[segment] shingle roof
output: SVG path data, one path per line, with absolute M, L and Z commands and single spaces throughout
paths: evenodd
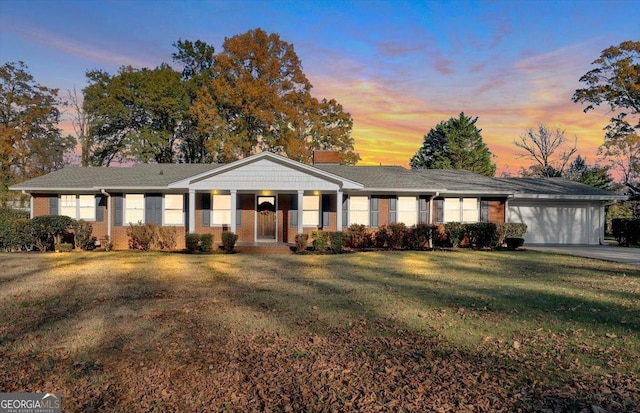
M 518 194 L 537 195 L 556 195 L 579 196 L 597 196 L 608 197 L 613 196 L 618 197 L 614 193 L 577 182 L 572 181 L 561 178 L 534 178 L 493 178 L 498 182 L 508 189 Z
M 409 171 L 420 177 L 423 182 L 432 186 L 442 188 L 446 191 L 451 192 L 467 192 L 490 193 L 504 193 L 509 192 L 508 188 L 491 178 L 474 173 L 466 170 L 422 169 Z
M 319 165 L 314 165 L 317 169 L 355 181 L 364 185 L 366 189 L 376 188 L 381 189 L 425 189 L 424 183 L 419 180 L 405 168 L 398 166 L 353 166 L 330 164 L 321 164 Z
M 149 187 L 158 187 L 167 186 L 171 183 L 201 173 L 218 168 L 220 164 L 140 164 L 133 167 L 67 167 L 14 186 L 18 189 L 62 189 L 67 188 L 71 189 L 86 188 Z
M 559 178 L 488 178 L 465 170 L 408 170 L 399 166 L 353 166 L 330 164 L 319 164 L 314 168 L 363 184 L 365 190 L 400 190 L 448 193 L 510 194 L 523 197 L 547 196 L 556 197 L 598 197 L 604 199 L 620 198 L 611 192 Z M 68 167 L 11 187 L 17 190 L 49 190 L 70 189 L 79 190 L 133 188 L 161 188 L 173 183 L 219 168 L 225 164 L 139 164 L 132 167 Z

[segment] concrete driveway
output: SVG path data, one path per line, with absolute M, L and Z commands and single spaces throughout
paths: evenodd
M 599 246 L 529 246 L 525 245 L 525 249 L 549 252 L 580 256 L 622 263 L 640 266 L 640 248 L 632 248 L 607 245 Z

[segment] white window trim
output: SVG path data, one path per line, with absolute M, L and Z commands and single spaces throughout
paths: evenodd
M 94 194 L 58 194 L 58 215 L 63 216 L 68 216 L 73 219 L 78 220 L 82 219 L 84 221 L 88 222 L 92 222 L 96 221 L 96 203 Z M 85 209 L 92 209 L 92 216 L 87 218 L 81 216 L 81 207 L 80 198 L 83 197 L 89 197 L 91 200 L 91 206 Z M 74 203 L 73 207 L 64 207 L 67 208 L 74 208 L 74 214 L 72 215 L 62 213 L 63 207 L 63 197 L 73 197 Z
M 404 224 L 409 227 L 414 226 L 418 224 L 419 213 L 418 208 L 419 208 L 418 201 L 418 197 L 406 196 L 397 196 L 396 216 L 396 220 Z M 404 222 L 401 218 L 401 213 L 413 213 L 413 222 L 411 223 Z M 405 203 L 400 201 L 403 199 L 409 203 L 414 207 L 410 211 L 409 209 L 405 210 L 401 208 L 401 204 Z
M 128 194 L 123 194 L 123 225 L 128 225 L 132 224 L 135 225 L 139 223 L 145 224 L 145 195 L 142 193 L 132 193 Z M 142 209 L 141 207 L 142 214 L 142 218 L 134 223 L 130 221 L 127 216 L 127 211 L 131 208 L 128 208 L 127 203 L 127 197 L 134 196 L 142 196 Z M 141 209 L 135 209 L 136 212 Z
M 210 212 L 211 216 L 210 221 L 212 227 L 226 227 L 231 225 L 231 194 L 211 194 L 211 210 Z M 229 208 L 223 208 L 217 209 L 215 205 L 216 205 L 215 198 L 218 197 L 228 197 Z M 216 222 L 216 217 L 215 212 L 223 212 L 228 211 L 228 222 Z
M 361 225 L 365 225 L 366 227 L 370 227 L 370 197 L 366 196 L 350 196 L 349 201 L 349 209 L 348 211 L 349 225 L 356 224 Z M 366 199 L 366 209 L 353 209 L 353 203 L 354 199 L 359 199 L 357 198 L 362 198 Z M 366 218 L 364 223 L 362 222 L 354 222 L 353 215 L 354 212 L 359 213 L 364 213 Z
M 178 227 L 186 225 L 185 224 L 184 198 L 184 194 L 163 194 L 162 206 L 163 210 L 162 219 L 162 226 L 174 226 Z M 180 211 L 180 223 L 166 223 L 166 215 L 167 211 Z M 180 207 L 176 208 L 168 209 L 166 199 L 167 196 L 172 197 L 180 197 Z
M 457 198 L 444 198 L 443 209 L 443 223 L 453 222 L 468 223 L 475 223 L 480 222 L 480 198 L 466 198 L 461 197 Z M 452 200 L 457 199 L 458 206 L 457 211 L 458 218 L 456 221 L 448 220 L 446 216 L 446 208 L 447 200 Z M 464 209 L 464 199 L 469 200 L 475 200 L 475 207 L 473 210 L 475 213 L 474 220 L 465 220 L 464 215 L 465 211 L 473 211 L 470 209 Z
M 303 195 L 303 227 L 318 227 L 320 222 L 320 205 L 321 199 L 320 195 Z M 309 201 L 311 204 L 313 198 L 316 198 L 315 208 L 304 208 L 308 205 L 304 205 Z M 312 221 L 307 222 L 308 217 L 315 211 Z

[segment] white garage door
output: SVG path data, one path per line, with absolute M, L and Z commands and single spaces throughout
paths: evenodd
M 528 228 L 524 238 L 526 244 L 590 244 L 590 239 L 593 239 L 593 233 L 596 229 L 591 221 L 589 210 L 591 206 L 588 202 L 565 203 L 561 202 L 546 202 L 538 200 L 511 200 L 509 204 L 507 222 L 519 222 L 527 224 Z

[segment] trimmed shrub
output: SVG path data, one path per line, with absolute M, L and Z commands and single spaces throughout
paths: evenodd
M 406 238 L 408 230 L 404 223 L 393 223 L 386 225 L 382 225 L 375 234 L 375 246 L 378 248 L 385 248 L 389 250 L 398 249 L 405 247 Z
M 18 219 L 13 222 L 13 242 L 11 246 L 12 249 L 25 250 L 29 250 L 34 242 L 32 223 L 30 219 Z
M 62 236 L 68 233 L 70 227 L 73 221 L 70 217 L 54 215 L 46 215 L 33 218 L 31 221 L 31 233 L 35 244 L 41 252 L 45 252 L 48 250 L 52 250 L 56 244 L 60 243 Z
M 465 238 L 466 229 L 464 224 L 457 222 L 450 222 L 444 224 L 444 228 L 447 238 L 453 247 L 461 247 Z
M 93 229 L 92 224 L 83 220 L 77 220 L 72 223 L 73 234 L 75 247 L 85 250 L 91 250 L 95 249 L 95 244 L 96 238 L 92 236 Z
M 432 242 L 434 247 L 441 248 L 448 248 L 453 246 L 451 241 L 445 228 L 444 224 L 439 224 L 435 226 L 435 227 L 432 233 Z
M 190 233 L 185 235 L 185 242 L 186 248 L 189 253 L 194 253 L 199 251 L 200 242 L 200 235 L 196 234 L 192 234 Z
M 138 224 L 130 224 L 130 226 L 127 230 L 127 234 L 129 238 L 129 248 L 146 251 L 150 250 L 153 246 L 154 241 L 157 231 L 157 226 L 152 223 L 143 224 L 139 222 Z
M 339 254 L 344 252 L 344 246 L 347 236 L 344 232 L 338 231 L 340 232 L 331 232 L 329 236 L 331 248 L 335 253 Z
M 434 225 L 424 224 L 419 224 L 414 227 L 407 230 L 405 244 L 408 249 L 415 250 L 424 250 L 428 249 L 433 238 L 436 232 L 438 227 Z
M 55 244 L 55 251 L 58 252 L 71 252 L 73 248 L 73 244 L 69 243 L 57 243 L 59 244 Z
M 174 227 L 157 227 L 157 231 L 158 235 L 156 245 L 162 250 L 172 250 L 176 248 L 177 242 L 177 229 Z
M 200 251 L 204 252 L 205 253 L 209 253 L 213 252 L 213 241 L 214 239 L 213 234 L 201 234 L 199 237 L 199 244 Z
M 489 248 L 494 249 L 497 245 L 497 229 L 496 224 L 490 223 L 473 223 L 464 225 L 465 233 L 468 239 L 469 246 L 479 249 Z
M 640 244 L 640 219 L 636 218 L 614 218 L 612 221 L 612 233 L 619 245 L 625 246 L 636 245 Z
M 300 234 L 296 234 L 295 239 L 296 248 L 296 252 L 302 252 L 306 250 L 308 242 L 308 238 L 309 238 L 308 234 L 302 233 L 298 233 Z
M 29 212 L 6 207 L 0 207 L 0 250 L 9 251 L 16 248 L 20 248 L 22 243 L 16 231 L 16 221 L 21 220 L 28 220 L 29 216 Z
M 352 224 L 347 230 L 347 239 L 344 246 L 354 249 L 364 249 L 369 248 L 373 245 L 373 241 L 371 235 L 367 232 L 367 228 L 363 225 L 357 224 Z
M 498 223 L 494 225 L 496 225 L 497 245 L 500 246 L 505 243 L 505 239 L 509 237 L 514 238 L 522 238 L 526 232 L 527 228 L 527 225 L 522 223 Z
M 509 237 L 505 239 L 505 243 L 506 243 L 508 249 L 512 250 L 516 250 L 518 248 L 522 247 L 524 244 L 524 238 L 516 237 Z
M 232 232 L 226 232 L 222 233 L 222 242 L 225 253 L 232 253 L 234 252 L 234 248 L 238 238 L 238 237 L 239 236 Z
M 329 233 L 321 230 L 313 230 L 312 232 L 313 244 L 314 251 L 325 252 L 329 249 Z

